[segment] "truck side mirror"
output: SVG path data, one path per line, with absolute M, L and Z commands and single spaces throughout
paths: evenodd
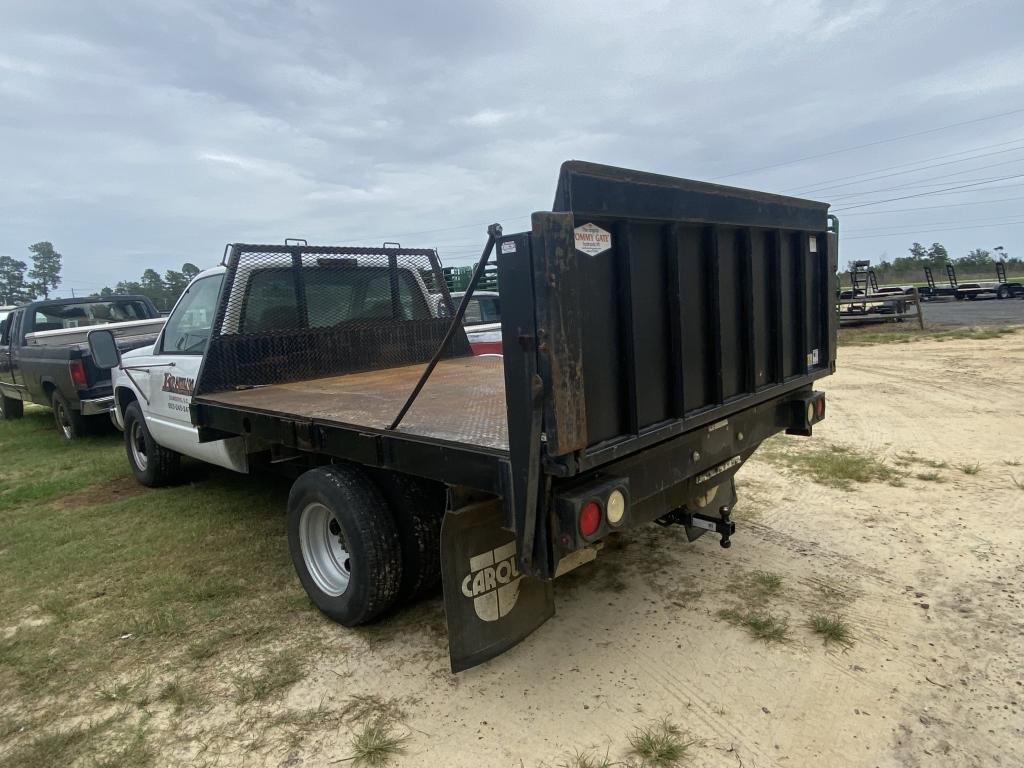
M 101 369 L 110 369 L 119 367 L 121 362 L 120 353 L 114 335 L 110 330 L 97 329 L 89 332 L 87 336 L 90 353 L 96 366 Z

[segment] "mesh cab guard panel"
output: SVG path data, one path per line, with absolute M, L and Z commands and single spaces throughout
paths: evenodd
M 424 363 L 436 352 L 450 326 L 453 307 L 435 250 L 422 249 L 233 244 L 228 248 L 226 271 L 209 344 L 195 390 L 195 395 Z M 444 359 L 472 354 L 465 331 L 459 330 L 443 352 Z

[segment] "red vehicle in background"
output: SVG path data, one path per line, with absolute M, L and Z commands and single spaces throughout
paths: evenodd
M 502 355 L 500 299 L 498 291 L 474 291 L 465 313 L 463 323 L 472 349 L 475 355 L 494 354 Z M 464 296 L 464 292 L 452 292 L 453 305 L 458 306 Z

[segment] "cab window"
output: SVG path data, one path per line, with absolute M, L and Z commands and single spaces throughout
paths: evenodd
M 211 332 L 223 275 L 214 275 L 196 281 L 188 288 L 167 320 L 162 338 L 160 354 L 190 354 L 201 355 L 205 351 Z

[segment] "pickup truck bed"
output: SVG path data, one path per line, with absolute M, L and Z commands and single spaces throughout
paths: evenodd
M 385 431 L 408 397 L 425 367 L 421 364 L 407 366 L 217 393 L 195 398 L 196 405 L 224 406 L 246 412 L 285 417 L 322 425 Z M 508 435 L 503 366 L 501 357 L 466 357 L 441 360 L 397 431 L 412 436 L 508 452 Z

